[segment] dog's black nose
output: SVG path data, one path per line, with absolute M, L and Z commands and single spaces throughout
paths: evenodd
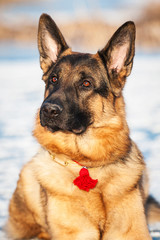
M 52 118 L 59 116 L 63 109 L 62 106 L 58 105 L 59 104 L 46 103 L 42 106 L 41 110 L 43 113 L 45 117 Z

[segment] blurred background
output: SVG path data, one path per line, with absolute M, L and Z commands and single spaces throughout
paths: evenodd
M 8 203 L 12 193 L 16 187 L 16 183 L 20 169 L 36 152 L 39 146 L 32 136 L 35 114 L 43 99 L 44 84 L 41 80 L 42 72 L 39 66 L 39 56 L 37 46 L 37 30 L 39 17 L 43 13 L 47 13 L 52 16 L 64 35 L 68 44 L 73 50 L 94 53 L 105 45 L 116 29 L 126 21 L 131 20 L 135 22 L 137 31 L 136 40 L 136 54 L 132 73 L 127 82 L 124 92 L 126 103 L 126 109 L 128 122 L 131 130 L 131 136 L 136 142 L 143 153 L 149 170 L 150 178 L 150 191 L 160 202 L 160 190 L 159 186 L 160 182 L 160 0 L 66 0 L 0 0 L 0 184 L 0 239 L 4 240 L 8 239 L 3 230 L 3 226 L 7 218 L 8 212 Z M 149 227 L 152 232 L 153 239 L 158 239 L 160 226 L 157 224 Z
M 148 52 L 155 51 L 160 48 L 160 0 L 140 0 L 142 1 L 134 0 L 86 0 L 36 0 L 0 0 L 0 58 L 6 59 L 17 58 L 30 58 L 36 57 L 36 48 L 37 26 L 40 14 L 44 12 L 51 15 L 59 25 L 70 45 L 79 50 L 95 51 L 104 45 L 113 32 L 118 26 L 126 21 L 131 20 L 135 21 L 137 28 L 137 46 L 139 50 L 143 50 Z

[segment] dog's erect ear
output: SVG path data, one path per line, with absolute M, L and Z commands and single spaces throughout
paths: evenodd
M 120 27 L 114 34 L 106 46 L 100 51 L 99 52 L 100 55 L 103 59 L 104 63 L 106 66 L 111 87 L 113 92 L 115 96 L 119 96 L 121 91 L 123 88 L 125 83 L 126 77 L 130 74 L 133 62 L 133 60 L 135 49 L 135 27 L 134 23 L 130 21 L 131 22 L 127 22 Z
M 39 21 L 38 34 L 38 46 L 40 54 L 40 64 L 43 71 L 45 73 L 53 63 L 55 63 L 58 57 L 62 52 L 68 48 L 68 46 L 64 38 L 59 29 L 55 23 L 50 16 L 46 14 L 42 14 Z

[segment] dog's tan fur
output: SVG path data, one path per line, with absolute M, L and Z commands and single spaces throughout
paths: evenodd
M 139 187 L 134 185 L 143 171 L 144 165 L 141 161 L 141 156 L 136 147 L 133 143 L 133 148 L 129 157 L 127 166 L 119 163 L 108 166 L 90 168 L 90 175 L 94 178 L 98 178 L 98 186 L 90 192 L 81 191 L 75 186 L 72 183 L 78 174 L 80 168 L 77 164 L 69 163 L 66 167 L 53 160 L 51 156 L 46 150 L 42 149 L 39 152 L 23 169 L 21 173 L 19 182 L 10 205 L 10 215 L 13 217 L 10 219 L 9 230 L 15 238 L 22 238 L 26 233 L 30 236 L 44 232 L 48 232 L 52 239 L 100 239 L 100 232 L 104 232 L 103 239 L 150 239 L 147 229 L 142 200 Z M 68 159 L 63 155 L 56 154 L 56 158 L 62 163 Z M 15 224 L 18 225 L 15 229 Z M 137 153 L 139 156 L 137 160 Z M 18 210 L 16 204 L 18 204 Z
M 128 76 L 127 68 L 120 73 L 116 81 L 112 83 L 112 89 L 118 97 L 114 98 L 113 94 L 110 90 L 107 99 L 104 98 L 98 94 L 91 97 L 87 104 L 89 109 L 94 115 L 94 121 L 92 125 L 88 127 L 84 134 L 80 135 L 65 131 L 58 131 L 53 133 L 41 125 L 38 112 L 34 131 L 34 135 L 42 147 L 34 158 L 28 163 L 24 167 L 21 172 L 17 187 L 10 202 L 8 227 L 8 231 L 14 239 L 21 239 L 36 236 L 40 238 L 56 240 L 79 240 L 83 239 L 88 240 L 138 240 L 143 239 L 147 240 L 151 239 L 148 230 L 144 210 L 144 205 L 146 198 L 143 188 L 143 174 L 145 170 L 145 166 L 142 155 L 133 141 L 129 138 L 129 130 L 126 122 L 123 96 L 118 91 L 117 80 L 122 89 L 125 83 L 124 76 Z M 95 188 L 88 192 L 81 190 L 73 184 L 73 180 L 78 176 L 81 166 L 71 160 L 76 160 L 82 165 L 88 167 L 90 175 L 93 179 L 98 179 L 98 183 Z M 49 60 L 45 60 L 45 63 L 41 57 L 41 66 L 44 72 L 48 71 Z M 99 54 L 91 56 L 101 63 L 101 72 L 106 72 Z M 60 56 L 75 54 L 69 48 Z M 64 63 L 65 74 L 69 71 L 71 71 L 71 67 Z M 49 94 L 46 89 L 45 98 Z M 97 78 L 101 73 L 97 71 Z M 47 78 L 45 73 L 43 79 Z M 40 21 L 44 20 L 44 15 Z

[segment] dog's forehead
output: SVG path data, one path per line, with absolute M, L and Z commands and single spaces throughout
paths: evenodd
M 75 53 L 73 52 L 72 54 L 66 55 L 61 58 L 58 63 L 56 67 L 60 69 L 61 71 L 65 70 L 65 73 L 68 69 L 68 71 L 72 71 L 76 70 L 78 71 L 85 70 L 90 72 L 94 72 L 99 66 L 98 59 L 95 55 L 87 53 Z

